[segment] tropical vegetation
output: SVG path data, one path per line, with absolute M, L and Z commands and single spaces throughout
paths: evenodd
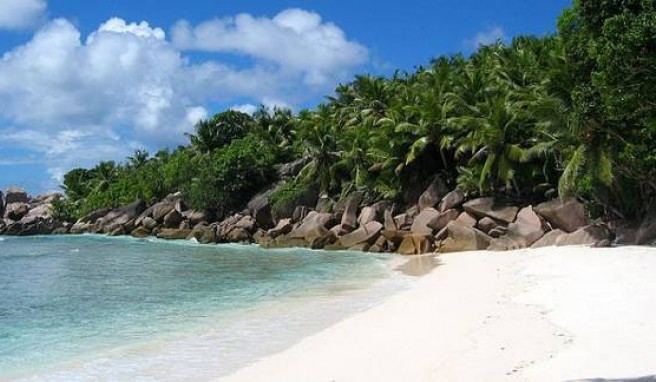
M 253 116 L 230 110 L 198 122 L 186 145 L 152 154 L 139 150 L 123 163 L 103 162 L 90 169 L 73 169 L 63 178 L 67 203 L 61 207 L 71 216 L 80 216 L 96 209 L 129 203 L 138 198 L 153 202 L 176 190 L 186 193 L 194 208 L 212 212 L 218 219 L 242 208 L 253 195 L 280 181 L 278 169 L 282 164 L 301 159 L 304 165 L 295 178 L 283 180 L 272 197 L 277 204 L 293 199 L 313 187 L 337 200 L 355 190 L 364 190 L 369 198 L 411 203 L 414 189 L 436 176 L 470 195 L 491 195 L 501 198 L 538 201 L 554 197 L 577 197 L 586 202 L 592 216 L 638 218 L 652 203 L 656 194 L 656 0 L 576 0 L 558 21 L 558 33 L 544 37 L 517 37 L 511 42 L 482 46 L 471 55 L 442 56 L 410 73 L 397 72 L 391 78 L 363 75 L 340 87 L 318 107 L 295 114 L 288 110 L 260 108 Z

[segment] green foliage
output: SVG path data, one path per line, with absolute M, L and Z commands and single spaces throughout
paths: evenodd
M 248 200 L 273 180 L 275 176 L 275 170 L 274 165 L 278 160 L 276 148 L 266 144 L 253 135 L 249 135 L 242 139 L 233 140 L 231 144 L 209 156 L 201 157 L 187 193 L 189 201 L 194 208 L 211 212 L 218 218 L 224 217 L 230 213 L 243 209 Z
M 57 195 L 52 201 L 50 209 L 50 213 L 53 218 L 58 221 L 65 222 L 72 222 L 76 220 L 75 215 L 75 209 L 73 205 L 67 199 Z
M 283 183 L 275 191 L 269 198 L 269 200 L 272 210 L 273 216 L 283 216 L 288 215 L 292 212 L 290 206 L 302 205 L 305 198 L 311 186 L 310 184 L 306 183 L 299 177 Z
M 186 192 L 195 208 L 208 210 L 220 217 L 242 208 L 249 197 L 276 180 L 275 166 L 303 157 L 307 165 L 272 196 L 275 210 L 300 200 L 311 186 L 336 198 L 361 189 L 371 198 L 406 199 L 418 185 L 438 174 L 470 195 L 490 195 L 526 199 L 537 202 L 545 198 L 545 192 L 558 189 L 561 197 L 578 197 L 601 214 L 634 216 L 656 196 L 656 35 L 656 2 L 652 0 L 576 0 L 574 6 L 564 12 L 558 23 L 559 35 L 544 37 L 517 37 L 509 44 L 499 43 L 482 47 L 470 56 L 440 57 L 411 73 L 396 73 L 390 78 L 358 75 L 352 82 L 338 86 L 335 93 L 314 110 L 303 110 L 296 116 L 289 110 L 261 108 L 252 116 L 229 110 L 197 124 L 189 146 L 156 153 L 155 157 L 138 150 L 124 165 L 106 161 L 89 170 L 75 169 L 64 176 L 64 188 L 75 214 L 131 202 L 136 197 L 151 202 L 177 190 Z

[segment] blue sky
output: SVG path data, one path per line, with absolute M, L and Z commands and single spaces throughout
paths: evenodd
M 411 70 L 438 55 L 472 51 L 476 45 L 522 34 L 542 35 L 554 32 L 557 15 L 572 2 L 568 0 L 486 0 L 359 1 L 191 0 L 180 2 L 153 0 L 0 0 L 0 117 L 0 190 L 18 183 L 33 193 L 55 190 L 63 173 L 72 168 L 89 166 L 100 160 L 120 160 L 138 148 L 154 150 L 184 142 L 183 133 L 198 119 L 229 107 L 247 111 L 259 104 L 286 106 L 296 109 L 315 106 L 341 82 L 346 82 L 356 73 L 389 74 L 396 69 Z

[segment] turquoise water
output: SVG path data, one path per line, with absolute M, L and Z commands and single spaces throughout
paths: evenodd
M 0 379 L 53 380 L 201 380 L 222 375 L 273 351 L 281 350 L 302 336 L 318 330 L 350 312 L 369 306 L 375 298 L 398 288 L 399 284 L 392 282 L 389 256 L 353 253 L 333 253 L 302 250 L 263 250 L 253 246 L 210 246 L 95 236 L 2 238 L 0 242 Z

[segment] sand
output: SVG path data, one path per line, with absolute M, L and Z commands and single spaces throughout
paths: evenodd
M 221 380 L 226 381 L 360 381 L 588 381 L 624 380 L 656 375 L 656 249 L 640 247 L 593 249 L 582 247 L 560 247 L 510 252 L 467 252 L 440 256 L 440 266 L 414 283 L 410 288 L 395 295 L 376 307 L 348 318 L 316 335 L 304 339 L 289 349 L 261 360 Z

